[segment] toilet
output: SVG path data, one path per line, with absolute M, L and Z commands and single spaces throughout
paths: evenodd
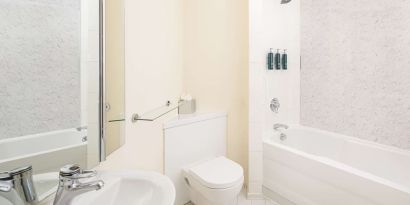
M 217 112 L 213 113 L 199 113 L 188 116 L 180 116 L 170 120 L 164 124 L 164 172 L 173 182 L 176 190 L 175 205 L 182 205 L 186 204 L 190 201 L 196 205 L 236 205 L 237 196 L 240 192 L 244 182 L 244 173 L 243 169 L 240 165 L 226 157 L 227 139 L 227 122 L 228 116 L 226 112 Z
M 191 201 L 196 205 L 236 205 L 237 197 L 243 187 L 244 177 L 243 169 L 240 165 L 233 161 L 223 156 L 214 158 L 205 160 L 193 164 L 183 168 L 183 172 L 185 183 L 188 188 Z

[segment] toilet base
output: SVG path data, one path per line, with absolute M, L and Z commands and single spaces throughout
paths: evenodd
M 217 202 L 212 202 L 206 199 L 206 198 L 199 194 L 195 194 L 194 197 L 191 193 L 191 203 L 194 205 L 237 205 L 237 197 L 233 198 L 234 199 L 224 201 L 219 203 Z
M 237 199 L 242 186 L 239 186 L 232 189 L 228 192 L 224 192 L 227 194 L 220 193 L 224 195 L 223 196 L 219 194 L 214 194 L 214 196 L 213 201 L 208 200 L 206 197 L 197 191 L 191 188 L 189 188 L 189 193 L 191 201 L 194 205 L 237 205 Z M 228 196 L 231 195 L 231 197 Z

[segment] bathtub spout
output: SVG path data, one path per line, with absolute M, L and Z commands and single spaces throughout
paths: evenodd
M 278 124 L 274 124 L 273 129 L 276 131 L 280 131 L 280 132 L 289 128 L 289 126 L 284 124 L 276 123 Z

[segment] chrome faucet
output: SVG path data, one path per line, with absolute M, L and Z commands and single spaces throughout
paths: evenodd
M 14 205 L 33 205 L 37 203 L 37 196 L 32 178 L 32 166 L 26 166 L 9 171 L 0 173 L 0 195 L 10 201 Z
M 80 182 L 80 179 L 90 178 L 96 176 L 96 171 L 88 171 L 82 170 L 79 165 L 66 165 L 60 169 L 59 178 L 59 184 L 54 201 L 53 205 L 69 205 L 73 199 L 77 196 L 82 194 L 88 192 L 101 189 L 104 185 L 104 182 L 101 180 L 90 182 L 84 183 Z
M 273 113 L 278 113 L 280 106 L 279 100 L 278 98 L 274 98 L 271 100 L 270 107 L 271 111 L 275 112 Z
M 289 126 L 284 124 L 276 123 L 278 124 L 274 124 L 273 128 L 275 129 L 273 130 L 280 132 L 280 139 L 281 141 L 285 141 L 287 139 L 287 135 L 284 133 L 282 132 L 285 130 L 289 128 Z
M 289 126 L 285 124 L 276 123 L 275 125 L 274 123 L 273 129 L 276 131 L 281 131 L 285 130 L 289 128 Z

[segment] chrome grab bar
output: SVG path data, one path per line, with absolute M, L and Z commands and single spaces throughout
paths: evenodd
M 166 110 L 167 111 L 162 112 L 154 117 L 150 118 L 145 118 L 140 115 L 136 113 L 133 114 L 132 117 L 131 121 L 134 123 L 136 123 L 138 121 L 154 121 L 167 114 L 179 108 L 183 101 L 179 101 L 177 105 Z M 171 102 L 169 101 L 167 101 L 165 105 L 153 110 L 159 110 L 157 109 L 165 107 L 169 107 L 171 106 Z

